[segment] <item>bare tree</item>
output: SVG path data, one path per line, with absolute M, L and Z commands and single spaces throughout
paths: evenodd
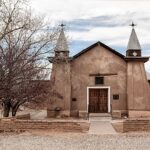
M 3 103 L 4 117 L 9 117 L 10 108 L 12 108 L 12 116 L 15 116 L 18 109 L 20 105 L 21 105 L 27 101 L 35 100 L 35 97 L 43 95 L 49 91 L 49 88 L 47 84 L 40 83 L 39 80 L 43 80 L 47 74 L 46 70 L 48 65 L 45 60 L 47 57 L 47 53 L 51 54 L 50 53 L 51 48 L 52 50 L 52 45 L 54 41 L 58 31 L 50 30 L 45 22 L 42 15 L 41 17 L 32 15 L 31 11 L 28 6 L 26 0 L 3 0 L 1 4 L 0 11 L 0 97 Z

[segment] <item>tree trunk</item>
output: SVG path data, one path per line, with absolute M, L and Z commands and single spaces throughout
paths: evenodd
M 9 117 L 9 114 L 10 108 L 6 107 L 8 108 L 4 107 L 4 110 L 3 117 Z
M 9 117 L 10 108 L 11 104 L 10 106 L 10 101 L 11 100 L 7 99 L 3 102 L 3 111 L 4 109 L 3 117 Z
M 12 109 L 12 116 L 15 117 L 16 115 L 16 111 L 13 111 Z
M 17 110 L 14 108 L 12 108 L 12 115 L 13 117 L 17 115 L 16 114 Z
M 12 116 L 16 116 L 17 111 L 19 107 L 19 104 L 14 105 L 16 106 L 12 106 Z

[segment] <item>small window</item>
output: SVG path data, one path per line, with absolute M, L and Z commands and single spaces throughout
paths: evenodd
M 104 77 L 95 77 L 95 83 L 96 85 L 103 84 L 104 84 Z
M 119 94 L 114 94 L 113 97 L 114 100 L 119 100 Z
M 77 101 L 77 99 L 76 98 L 72 98 L 72 101 Z

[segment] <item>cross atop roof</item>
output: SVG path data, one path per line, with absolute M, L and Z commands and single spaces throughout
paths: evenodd
M 133 29 L 136 25 L 136 23 L 135 25 L 133 21 L 129 26 L 131 26 Z
M 61 27 L 63 30 L 66 25 L 62 23 L 63 24 L 58 25 L 61 26 Z

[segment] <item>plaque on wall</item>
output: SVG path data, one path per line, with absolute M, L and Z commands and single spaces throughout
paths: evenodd
M 72 101 L 77 101 L 77 99 L 76 98 L 72 98 Z
M 119 100 L 119 94 L 114 94 L 113 96 L 113 100 Z

